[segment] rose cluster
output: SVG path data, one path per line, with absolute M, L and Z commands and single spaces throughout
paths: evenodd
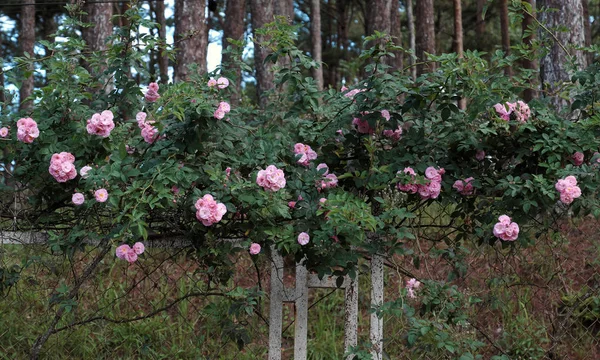
M 195 204 L 196 212 L 196 218 L 200 221 L 206 226 L 210 226 L 220 221 L 225 213 L 227 212 L 226 206 L 222 203 L 218 203 L 211 194 L 205 194 L 202 198 L 198 199 Z
M 357 117 L 355 117 L 352 122 L 352 125 L 356 126 L 357 133 L 358 132 L 362 134 L 372 134 L 375 130 L 369 125 L 368 121 Z
M 136 118 L 138 126 L 141 130 L 141 134 L 145 142 L 151 144 L 157 139 L 158 131 L 156 127 L 152 125 L 155 121 L 146 121 L 147 114 L 144 112 L 139 112 L 136 114 Z
M 116 248 L 116 256 L 120 259 L 126 260 L 130 263 L 134 262 L 138 259 L 138 255 L 141 255 L 145 250 L 144 244 L 140 242 L 136 242 L 132 247 L 126 244 L 121 245 Z
M 323 169 L 325 170 L 322 175 L 323 175 L 323 179 L 319 181 L 318 185 L 317 186 L 319 190 L 323 190 L 325 189 L 337 187 L 338 183 L 338 179 L 336 175 L 332 173 L 329 173 L 329 169 L 327 165 L 324 163 L 322 163 L 317 166 L 317 170 L 321 170 Z
M 525 123 L 529 118 L 531 114 L 531 111 L 528 105 L 520 100 L 514 103 L 506 102 L 506 106 L 502 104 L 498 103 L 494 105 L 494 107 L 497 113 L 503 120 L 508 121 L 511 119 L 511 115 L 514 115 L 515 120 L 521 123 Z
M 502 240 L 507 241 L 513 241 L 517 239 L 519 232 L 519 227 L 517 223 L 511 221 L 511 218 L 506 215 L 503 215 L 498 218 L 499 222 L 494 225 L 493 232 L 494 235 Z
M 296 162 L 304 166 L 309 166 L 309 164 L 311 160 L 315 160 L 317 157 L 317 153 L 308 145 L 307 145 L 300 143 L 296 143 L 294 146 L 294 151 L 295 155 L 301 155 L 300 159 Z
M 224 102 L 220 102 L 218 108 L 215 110 L 214 115 L 215 118 L 220 120 L 221 118 L 222 120 L 225 115 L 225 114 L 229 113 L 231 109 L 229 103 L 222 101 Z
M 275 192 L 285 187 L 286 183 L 285 176 L 283 170 L 277 168 L 273 165 L 269 165 L 265 170 L 259 170 L 256 181 L 257 184 L 262 187 L 266 190 Z
M 463 180 L 456 180 L 454 184 L 453 183 L 453 188 L 457 190 L 460 194 L 465 195 L 471 195 L 474 193 L 474 189 L 472 183 L 473 177 L 470 177 Z
M 395 130 L 387 129 L 383 131 L 383 135 L 388 138 L 389 138 L 394 142 L 396 142 L 400 140 L 403 132 L 402 128 L 400 126 Z
M 577 179 L 573 176 L 568 176 L 563 179 L 559 179 L 555 185 L 556 190 L 560 192 L 560 200 L 565 204 L 572 204 L 573 200 L 581 196 L 581 190 L 577 184 Z
M 159 93 L 158 95 L 159 85 L 154 82 L 149 84 L 148 89 L 145 95 L 145 99 L 149 102 L 153 102 L 157 101 L 160 97 Z
M 416 172 L 411 168 L 407 166 L 402 172 L 411 176 L 411 180 L 406 184 L 398 183 L 397 187 L 401 191 L 411 193 L 413 194 L 418 192 L 422 199 L 434 199 L 438 197 L 441 191 L 441 184 L 442 176 L 445 172 L 444 168 L 436 169 L 433 167 L 428 167 L 425 172 L 426 182 L 425 184 L 416 184 Z
M 106 110 L 101 113 L 95 113 L 91 118 L 87 120 L 87 124 L 86 128 L 88 133 L 94 135 L 100 136 L 104 138 L 108 137 L 115 126 L 113 119 L 114 118 L 113 114 L 110 110 Z
M 420 287 L 421 283 L 417 280 L 414 278 L 410 278 L 412 279 L 407 280 L 406 284 L 406 288 L 408 295 L 409 298 L 416 298 L 415 291 Z
M 65 182 L 74 179 L 77 175 L 77 171 L 74 165 L 75 157 L 70 153 L 66 152 L 62 152 L 53 154 L 50 162 L 49 173 L 59 182 Z
M 22 118 L 17 121 L 17 136 L 18 140 L 27 143 L 32 143 L 34 139 L 39 136 L 39 130 L 37 124 L 33 119 L 29 118 Z
M 216 81 L 214 78 L 210 78 L 210 79 L 207 84 L 209 86 L 207 87 L 212 87 L 216 86 L 220 89 L 224 89 L 228 87 L 229 85 L 229 81 L 227 78 L 223 77 L 219 77 Z

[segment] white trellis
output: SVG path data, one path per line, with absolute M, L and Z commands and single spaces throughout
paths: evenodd
M 303 263 L 296 263 L 296 283 L 294 288 L 288 288 L 283 285 L 284 272 L 283 259 L 280 254 L 272 247 L 270 303 L 269 328 L 269 360 L 280 360 L 282 347 L 282 327 L 283 303 L 295 303 L 295 325 L 294 360 L 303 360 L 307 359 L 308 305 L 308 291 L 312 288 L 337 288 L 337 277 L 327 276 L 320 280 L 316 274 L 309 273 Z M 358 280 L 345 276 L 340 288 L 345 290 L 345 329 L 344 346 L 345 352 L 357 345 L 358 336 L 357 332 L 358 316 Z M 371 297 L 371 307 L 378 308 L 383 302 L 383 257 L 375 254 L 371 261 L 371 278 L 372 282 Z M 374 312 L 371 316 L 370 338 L 372 345 L 372 355 L 374 360 L 383 360 L 383 320 Z

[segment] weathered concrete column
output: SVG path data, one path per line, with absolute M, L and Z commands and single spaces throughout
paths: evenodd
M 371 260 L 371 279 L 372 283 L 371 288 L 371 308 L 377 309 L 383 304 L 384 294 L 384 274 L 383 270 L 384 258 L 380 255 L 374 254 Z M 383 318 L 379 318 L 376 312 L 371 314 L 370 325 L 370 338 L 372 345 L 372 349 L 371 353 L 374 360 L 383 360 Z
M 344 348 L 347 353 L 351 347 L 356 347 L 358 334 L 357 335 L 358 321 L 358 273 L 356 278 L 351 280 L 349 276 L 346 277 L 347 283 L 345 287 L 345 331 Z M 347 360 L 350 360 L 355 356 L 349 355 Z
M 271 246 L 271 254 L 272 258 L 271 267 L 270 288 L 269 327 L 269 345 L 268 360 L 281 360 L 282 336 L 282 325 L 283 293 L 284 288 L 283 279 L 283 259 L 274 246 Z
M 308 289 L 307 280 L 308 272 L 303 263 L 298 263 L 296 266 L 295 293 L 295 332 L 294 355 L 294 360 L 306 360 L 307 356 L 308 315 Z

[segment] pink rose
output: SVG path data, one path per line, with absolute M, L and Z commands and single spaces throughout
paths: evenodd
M 8 136 L 9 131 L 7 127 L 3 127 L 1 128 L 0 129 L 0 137 L 5 138 Z
M 295 208 L 297 202 L 295 201 L 290 201 L 289 203 L 288 201 L 288 206 L 291 208 Z
M 132 248 L 137 255 L 144 253 L 145 249 L 145 248 L 144 244 L 140 242 L 136 242 L 133 246 Z
M 275 192 L 285 187 L 286 183 L 284 172 L 273 165 L 269 165 L 265 170 L 259 170 L 256 181 L 258 185 L 262 187 L 266 190 Z
M 573 176 L 568 176 L 563 179 L 559 179 L 555 185 L 555 188 L 559 191 L 561 203 L 562 202 L 565 204 L 570 204 L 577 198 L 581 197 L 581 190 L 579 186 L 577 186 L 577 179 Z
M 217 85 L 219 89 L 224 89 L 228 87 L 229 85 L 229 81 L 227 78 L 223 77 L 219 77 L 217 80 Z
M 572 155 L 572 159 L 575 165 L 578 166 L 582 165 L 584 161 L 584 154 L 581 152 L 576 152 Z
M 205 226 L 210 226 L 221 221 L 223 217 L 227 211 L 226 207 L 223 203 L 219 203 L 209 194 L 205 194 L 202 198 L 198 199 L 195 205 L 196 210 L 197 208 L 196 217 Z
M 222 108 L 217 108 L 214 113 L 213 117 L 220 120 L 224 118 L 225 114 L 225 113 Z
M 478 161 L 483 161 L 485 159 L 485 155 L 486 155 L 485 151 L 481 150 L 477 150 L 475 157 Z
M 75 157 L 70 153 L 66 152 L 62 152 L 53 154 L 50 162 L 49 173 L 54 177 L 56 181 L 61 182 L 65 182 L 74 179 L 77 175 L 77 171 L 74 165 Z
M 472 183 L 472 181 L 474 178 L 470 177 L 469 178 L 462 180 L 458 180 L 454 183 L 453 188 L 457 190 L 460 194 L 465 195 L 471 195 L 474 193 L 474 189 Z
M 17 139 L 25 143 L 32 143 L 34 139 L 39 136 L 39 130 L 36 123 L 33 119 L 29 118 L 22 118 L 17 121 Z
M 85 199 L 84 195 L 81 193 L 74 193 L 72 196 L 72 202 L 76 205 L 81 205 L 84 203 Z
M 502 104 L 498 103 L 494 105 L 494 109 L 495 109 L 497 113 L 503 120 L 508 121 L 510 120 L 510 113 L 512 112 L 507 111 L 505 106 Z
M 507 241 L 513 241 L 517 239 L 519 232 L 519 227 L 517 223 L 511 221 L 510 217 L 503 215 L 499 217 L 499 222 L 494 225 L 493 232 L 494 235 L 502 240 Z
M 324 163 L 320 163 L 317 167 L 317 171 L 319 171 L 323 169 L 325 170 L 322 175 L 325 176 L 328 174 L 329 170 L 328 166 Z
M 298 236 L 297 240 L 299 244 L 303 246 L 309 243 L 310 239 L 310 236 L 305 232 L 301 232 Z
M 389 111 L 387 110 L 382 110 L 381 113 L 382 117 L 386 119 L 388 121 L 389 121 L 391 117 Z
M 106 189 L 102 188 L 97 190 L 96 190 L 94 194 L 96 201 L 101 202 L 106 202 L 108 198 L 108 193 Z
M 261 248 L 260 244 L 256 243 L 252 243 L 249 251 L 251 255 L 256 255 L 260 253 L 261 249 Z
M 337 187 L 338 183 L 338 180 L 336 175 L 332 173 L 328 173 L 330 174 L 325 175 L 323 180 L 320 183 L 320 189 L 325 189 Z
M 116 248 L 116 256 L 121 259 L 124 259 L 126 255 L 131 249 L 128 244 L 124 244 L 119 246 Z
M 149 84 L 148 89 L 145 95 L 145 99 L 149 102 L 153 102 L 157 101 L 160 97 L 158 93 L 159 87 L 157 83 L 154 82 Z
M 207 84 L 208 87 L 213 87 L 217 85 L 217 81 L 213 78 L 210 78 L 210 79 Z
M 358 132 L 362 134 L 372 134 L 374 131 L 374 129 L 370 127 L 369 122 L 360 118 L 354 118 L 351 124 L 356 126 L 357 133 Z
M 108 137 L 115 126 L 113 120 L 114 116 L 112 112 L 108 110 L 106 110 L 101 113 L 95 113 L 91 118 L 87 120 L 87 124 L 86 128 L 88 133 L 92 135 L 96 135 L 100 136 L 104 138 Z

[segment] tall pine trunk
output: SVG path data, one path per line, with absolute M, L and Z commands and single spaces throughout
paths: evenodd
M 312 75 L 316 83 L 319 90 L 323 90 L 323 79 L 322 56 L 321 27 L 321 23 L 320 0 L 310 0 L 311 41 L 312 49 L 312 57 L 318 65 L 318 68 L 312 68 Z
M 264 62 L 269 52 L 267 48 L 259 45 L 259 43 L 264 39 L 256 34 L 256 30 L 262 27 L 273 20 L 274 8 L 273 0 L 250 0 L 252 24 L 253 31 L 256 41 L 254 45 L 254 54 L 257 88 L 257 95 L 260 106 L 264 108 L 268 104 L 268 99 L 265 95 L 265 92 L 273 88 L 273 75 L 271 71 L 271 64 Z
M 414 54 L 416 54 L 416 41 L 415 28 L 413 8 L 412 0 L 406 0 L 408 29 L 409 41 L 409 48 L 413 54 L 409 58 L 409 62 L 412 79 L 416 79 L 417 74 L 417 70 L 415 65 L 415 61 Z
M 555 93 L 560 87 L 562 83 L 570 81 L 570 77 L 571 73 L 567 70 L 568 59 L 573 57 L 580 69 L 584 68 L 587 64 L 586 58 L 583 52 L 575 49 L 585 45 L 585 28 L 583 18 L 583 11 L 582 0 L 537 0 L 538 8 L 546 7 L 558 9 L 558 11 L 552 12 L 540 12 L 540 21 L 548 28 L 555 33 L 556 38 L 558 42 L 551 38 L 553 43 L 548 54 L 541 59 L 540 66 L 540 74 L 543 89 L 547 89 L 551 97 L 551 102 L 558 110 L 562 110 L 568 106 L 568 101 L 559 97 Z M 555 32 L 555 29 L 560 26 L 566 28 L 568 32 Z M 547 38 L 550 36 L 541 30 L 541 36 Z
M 176 0 L 175 7 L 175 38 L 177 51 L 176 62 L 174 67 L 175 81 L 185 80 L 189 74 L 188 65 L 196 63 L 200 72 L 205 73 L 207 68 L 208 28 L 206 16 L 206 4 L 204 0 Z
M 390 35 L 392 36 L 394 44 L 398 46 L 402 46 L 402 41 L 401 18 L 400 13 L 399 4 L 398 0 L 392 0 L 391 7 L 391 24 Z M 394 53 L 395 57 L 390 60 L 390 64 L 393 70 L 402 70 L 404 65 L 403 60 L 404 53 L 401 51 L 395 51 Z
M 585 32 L 585 46 L 587 47 L 591 46 L 592 42 L 592 34 L 591 29 L 589 9 L 589 5 L 588 0 L 582 0 L 583 13 L 583 17 Z M 587 65 L 590 65 L 593 61 L 593 53 L 587 51 L 586 56 Z
M 524 14 L 522 25 L 523 36 L 523 41 L 526 46 L 531 47 L 535 34 L 532 30 L 533 28 L 534 20 L 533 16 L 528 14 Z M 529 88 L 525 89 L 523 93 L 523 98 L 527 103 L 537 96 L 536 88 L 537 86 L 537 81 L 531 81 Z M 522 61 L 522 65 L 523 69 L 528 69 L 533 70 L 537 69 L 537 66 L 534 55 L 533 53 L 531 57 L 524 57 Z M 525 1 L 531 5 L 532 10 L 536 11 L 535 10 L 535 0 L 527 0 Z M 531 31 L 527 35 L 525 31 Z M 532 15 L 536 15 L 533 11 Z
M 433 0 L 418 0 L 415 5 L 416 11 L 416 54 L 418 63 L 417 66 L 417 75 L 420 75 L 429 71 L 435 70 L 435 63 L 427 62 L 427 53 L 431 54 L 435 54 L 435 35 L 434 12 L 434 4 Z
M 506 57 L 510 55 L 510 35 L 509 28 L 508 5 L 508 0 L 500 0 L 498 4 L 499 8 L 501 28 L 501 32 L 502 48 Z M 504 70 L 506 76 L 512 77 L 512 67 L 507 66 Z
M 226 0 L 225 20 L 223 30 L 223 49 L 226 49 L 230 44 L 227 39 L 242 40 L 245 32 L 246 0 Z M 241 68 L 232 64 L 232 55 L 224 53 L 222 59 L 223 64 L 228 67 L 226 68 L 235 73 L 235 79 L 232 79 L 232 83 L 237 91 L 237 95 L 232 98 L 232 104 L 237 104 L 241 94 Z
M 487 1 L 488 0 L 477 0 L 476 19 L 475 34 L 476 32 L 478 48 L 481 49 L 484 47 L 483 44 L 486 40 L 485 41 L 485 36 L 486 26 L 484 18 L 484 7 Z
M 156 22 L 158 23 L 159 27 L 158 35 L 161 42 L 166 44 L 166 26 L 165 9 L 165 5 L 164 0 L 157 0 L 155 9 L 156 15 Z M 158 65 L 159 69 L 160 81 L 163 84 L 167 84 L 169 79 L 168 71 L 169 61 L 166 51 L 165 47 L 161 45 L 158 49 Z
M 27 52 L 33 59 L 35 56 L 34 52 L 35 34 L 35 0 L 24 0 L 23 4 L 21 8 L 20 27 L 19 41 L 21 46 L 21 56 L 24 56 Z M 19 110 L 27 110 L 31 108 L 33 104 L 31 100 L 24 100 L 32 95 L 34 87 L 33 67 L 30 66 L 22 70 L 26 72 L 32 72 L 29 76 L 23 78 L 22 84 L 19 92 L 20 98 Z
M 464 58 L 463 57 L 463 36 L 462 13 L 462 7 L 461 0 L 454 0 L 454 50 L 457 54 L 460 59 Z M 458 107 L 463 110 L 466 109 L 466 98 L 461 98 L 458 102 Z

